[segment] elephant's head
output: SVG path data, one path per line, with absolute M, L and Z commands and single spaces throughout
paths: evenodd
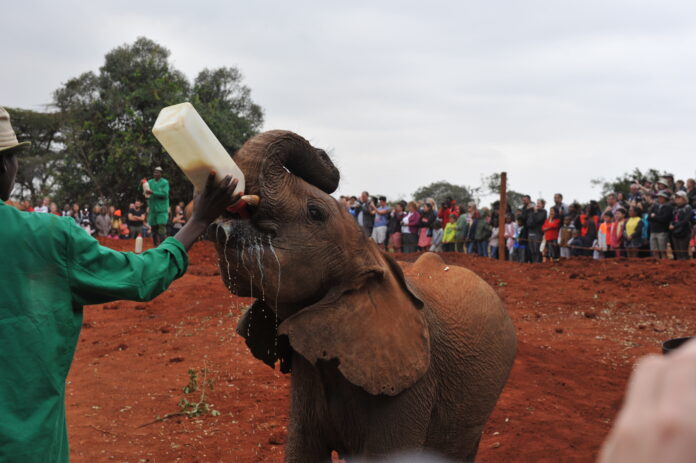
M 289 341 L 290 347 L 311 361 L 338 359 L 340 370 L 348 380 L 372 393 L 396 394 L 422 376 L 429 365 L 429 336 L 421 303 L 408 289 L 400 267 L 367 238 L 352 216 L 330 194 L 338 187 L 339 173 L 325 151 L 314 147 L 297 134 L 285 131 L 269 131 L 252 138 L 233 157 L 245 175 L 247 195 L 259 196 L 258 204 L 250 206 L 249 219 L 242 220 L 230 214 L 221 218 L 208 234 L 216 243 L 223 280 L 234 294 L 258 298 L 256 302 L 241 320 L 239 332 L 247 338 L 247 343 L 255 355 L 272 366 L 279 357 L 283 360 L 282 346 Z

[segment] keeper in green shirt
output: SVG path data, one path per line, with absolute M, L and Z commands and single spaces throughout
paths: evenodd
M 228 176 L 218 185 L 212 172 L 205 188 L 196 201 L 192 219 L 172 238 L 168 238 L 158 247 L 139 254 L 117 252 L 102 246 L 75 224 L 73 218 L 22 212 L 6 204 L 14 185 L 18 164 L 17 155 L 28 143 L 18 143 L 7 112 L 0 108 L 0 463 L 35 463 L 68 462 L 69 456 L 65 411 L 65 382 L 73 357 L 82 322 L 83 305 L 97 304 L 120 299 L 146 301 L 154 298 L 185 273 L 188 263 L 187 251 L 213 220 L 238 199 L 233 193 L 237 181 Z
M 162 176 L 163 170 L 160 166 L 154 169 L 153 179 L 147 180 L 148 188 L 143 190 L 144 194 L 148 200 L 148 223 L 151 227 L 154 246 L 158 246 L 167 235 L 166 228 L 169 218 L 169 182 Z

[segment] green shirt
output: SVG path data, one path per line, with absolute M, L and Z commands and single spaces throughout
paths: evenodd
M 148 216 L 148 224 L 152 226 L 161 225 L 166 225 L 168 221 L 169 207 L 169 184 L 167 180 L 161 177 L 160 180 L 156 182 L 154 178 L 147 181 L 152 192 L 152 194 L 148 200 L 149 211 Z
M 0 462 L 42 463 L 67 462 L 69 457 L 65 415 L 65 381 L 71 364 L 82 322 L 83 305 L 96 304 L 121 299 L 145 301 L 154 298 L 168 287 L 172 281 L 185 273 L 189 261 L 183 244 L 170 237 L 158 247 L 139 255 L 114 251 L 102 246 L 85 232 L 69 217 L 21 212 L 0 201 Z
M 446 224 L 444 231 L 442 242 L 445 243 L 455 243 L 455 237 L 457 230 L 457 226 L 455 222 L 450 222 Z

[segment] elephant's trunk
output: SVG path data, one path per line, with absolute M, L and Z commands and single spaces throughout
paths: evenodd
M 253 171 L 259 172 L 263 178 L 262 182 L 268 187 L 282 179 L 286 174 L 285 170 L 330 194 L 334 192 L 338 186 L 340 176 L 339 172 L 324 150 L 315 148 L 304 138 L 292 132 L 279 130 L 264 132 L 250 140 L 247 145 L 240 150 L 239 157 L 252 162 L 255 166 L 246 166 L 245 173 Z

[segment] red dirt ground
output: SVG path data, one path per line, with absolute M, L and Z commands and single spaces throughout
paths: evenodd
M 117 302 L 85 308 L 84 326 L 68 382 L 67 403 L 72 462 L 102 462 L 281 462 L 287 431 L 289 378 L 255 360 L 234 330 L 241 309 L 251 301 L 230 295 L 218 276 L 216 253 L 209 243 L 197 243 L 192 250 L 189 272 L 151 303 Z M 593 261 L 580 259 L 553 264 L 525 265 L 456 254 L 444 254 L 445 261 L 473 269 L 496 289 L 507 305 L 518 331 L 518 355 L 510 379 L 485 430 L 477 462 L 593 462 L 621 402 L 625 384 L 637 356 L 659 352 L 661 340 L 693 334 L 696 329 L 693 277 L 696 272 L 696 261 L 677 263 L 650 259 Z M 188 369 L 205 370 L 215 389 L 206 391 L 206 401 L 221 413 L 217 416 L 179 417 L 152 423 L 159 416 L 179 411 L 178 402 L 183 398 L 197 402 L 199 393 L 185 394 L 181 389 L 188 384 Z M 133 241 L 107 242 L 116 249 L 130 249 Z

